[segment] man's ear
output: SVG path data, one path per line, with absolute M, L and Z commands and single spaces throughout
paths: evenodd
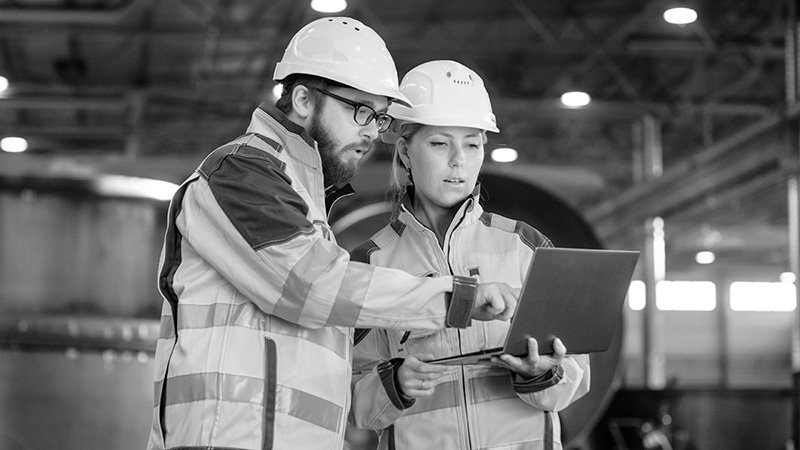
M 303 121 L 307 120 L 314 111 L 315 105 L 313 100 L 311 97 L 310 89 L 303 85 L 300 84 L 295 86 L 291 94 L 292 104 L 292 108 L 295 114 Z

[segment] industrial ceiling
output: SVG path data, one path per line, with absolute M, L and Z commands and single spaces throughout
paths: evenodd
M 401 74 L 420 63 L 432 59 L 455 59 L 475 69 L 486 81 L 501 132 L 491 136 L 488 150 L 506 145 L 518 150 L 521 158 L 508 169 L 536 178 L 575 208 L 610 246 L 635 247 L 641 243 L 645 218 L 660 215 L 666 223 L 669 268 L 690 273 L 696 250 L 716 249 L 720 262 L 788 271 L 787 176 L 794 174 L 791 125 L 799 112 L 787 99 L 787 41 L 791 1 L 699 0 L 687 2 L 699 12 L 698 21 L 685 26 L 667 24 L 661 13 L 675 2 L 628 0 L 574 0 L 539 2 L 520 0 L 349 0 L 347 9 L 340 13 L 363 21 L 383 36 Z M 29 140 L 29 150 L 23 154 L 0 154 L 0 181 L 33 174 L 48 176 L 109 172 L 181 181 L 208 151 L 243 132 L 253 109 L 262 101 L 273 101 L 271 74 L 290 37 L 304 24 L 321 16 L 304 0 L 0 0 L 0 74 L 8 79 L 11 87 L 0 96 L 0 136 L 22 136 Z M 571 109 L 558 105 L 559 94 L 574 87 L 590 92 L 593 102 L 585 108 Z M 387 152 L 379 148 L 367 164 L 385 160 Z

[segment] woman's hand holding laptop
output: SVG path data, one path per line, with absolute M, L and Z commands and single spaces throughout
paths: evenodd
M 554 354 L 539 354 L 538 343 L 535 338 L 529 338 L 527 342 L 528 350 L 528 354 L 523 357 L 518 357 L 508 354 L 504 354 L 492 357 L 490 363 L 504 367 L 519 375 L 523 379 L 527 380 L 538 377 L 547 372 L 558 368 L 561 364 L 562 360 L 566 354 L 567 349 L 560 339 L 556 338 L 553 343 Z

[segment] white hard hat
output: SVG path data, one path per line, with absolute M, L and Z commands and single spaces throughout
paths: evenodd
M 385 96 L 404 104 L 409 104 L 408 99 L 398 90 L 398 78 L 395 64 L 382 38 L 373 30 L 355 19 L 344 17 L 328 17 L 316 20 L 306 25 L 295 34 L 288 45 L 280 62 L 276 65 L 273 80 L 279 82 L 293 74 L 305 74 L 323 77 L 371 94 Z
M 474 128 L 494 132 L 499 132 L 492 109 L 488 93 L 480 76 L 469 68 L 455 61 L 437 60 L 424 63 L 412 69 L 404 76 L 399 89 L 410 101 L 413 107 L 394 104 L 389 107 L 388 114 L 401 121 L 438 126 L 458 126 Z

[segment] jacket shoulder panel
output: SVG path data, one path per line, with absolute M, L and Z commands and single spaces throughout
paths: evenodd
M 207 157 L 198 169 L 198 173 L 206 179 L 217 202 L 232 224 L 252 248 L 257 249 L 287 241 L 300 234 L 313 234 L 314 228 L 307 218 L 309 206 L 293 188 L 291 179 L 284 170 L 287 164 L 271 154 L 251 146 L 236 144 L 230 144 L 219 148 Z
M 515 233 L 527 246 L 533 250 L 540 247 L 551 247 L 552 243 L 545 235 L 535 228 L 524 222 L 508 218 L 489 212 L 484 212 L 480 218 L 481 223 L 488 227 L 502 230 L 511 233 Z

